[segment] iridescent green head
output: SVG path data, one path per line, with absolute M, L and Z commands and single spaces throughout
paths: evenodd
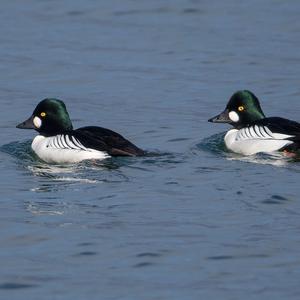
M 232 125 L 237 128 L 241 128 L 255 121 L 260 119 L 265 118 L 265 116 L 261 108 L 258 98 L 251 92 L 247 90 L 238 91 L 233 94 L 228 103 L 225 110 L 220 114 L 208 120 L 209 122 L 220 123 L 228 123 Z
M 65 105 L 63 101 L 57 99 L 51 98 L 46 98 L 39 103 L 35 109 L 31 117 L 27 120 L 17 125 L 17 128 L 26 129 L 35 129 L 41 134 L 46 136 L 50 136 L 66 132 L 73 129 L 71 121 Z

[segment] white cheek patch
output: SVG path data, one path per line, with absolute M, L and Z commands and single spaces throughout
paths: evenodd
M 33 122 L 33 123 L 36 128 L 40 128 L 42 124 L 42 120 L 38 117 L 34 117 Z
M 240 119 L 238 114 L 234 111 L 230 111 L 232 112 L 229 112 L 229 117 L 231 121 L 235 122 L 235 123 L 239 121 L 239 119 Z

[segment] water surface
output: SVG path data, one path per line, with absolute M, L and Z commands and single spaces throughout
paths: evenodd
M 4 299 L 181 299 L 298 299 L 300 291 L 299 216 L 300 212 L 299 193 L 300 163 L 278 156 L 260 155 L 246 158 L 227 152 L 221 139 L 228 126 L 207 123 L 207 119 L 222 111 L 233 91 L 246 88 L 257 94 L 267 115 L 278 115 L 297 120 L 300 114 L 299 91 L 300 4 L 296 1 L 200 1 L 192 0 L 176 1 L 41 1 L 29 0 L 24 3 L 13 0 L 2 4 L 0 15 L 0 78 L 1 120 L 2 136 L 0 149 L 1 189 L 0 232 L 1 240 L 0 297 Z M 15 125 L 27 118 L 39 101 L 47 97 L 58 97 L 65 101 L 75 128 L 87 125 L 99 125 L 119 132 L 152 154 L 141 158 L 116 158 L 101 162 L 84 162 L 78 165 L 62 166 L 49 165 L 40 161 L 31 153 L 30 144 L 35 132 L 15 129 Z

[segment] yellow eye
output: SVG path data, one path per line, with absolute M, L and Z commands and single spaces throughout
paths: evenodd
M 40 116 L 43 117 L 47 116 L 46 115 L 46 113 L 45 112 L 41 112 Z
M 244 106 L 239 106 L 238 109 L 240 112 L 244 111 Z

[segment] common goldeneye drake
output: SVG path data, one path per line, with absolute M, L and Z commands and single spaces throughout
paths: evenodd
M 282 151 L 295 152 L 300 149 L 300 123 L 279 117 L 265 117 L 260 105 L 258 98 L 251 92 L 247 90 L 242 90 L 233 94 L 228 103 L 225 110 L 220 114 L 208 120 L 209 122 L 220 123 L 228 123 L 235 127 L 227 132 L 224 138 L 227 148 L 233 152 L 245 155 L 250 155 L 262 152 L 269 153 L 275 151 Z
M 17 128 L 26 129 L 33 129 L 37 130 L 39 134 L 34 139 L 31 146 L 33 150 L 39 158 L 48 163 L 74 163 L 88 159 L 104 159 L 113 156 L 139 156 L 146 153 L 119 134 L 111 130 L 99 127 L 92 126 L 84 127 L 74 130 L 65 105 L 63 101 L 52 98 L 48 98 L 41 101 L 37 106 L 29 119 L 17 125 Z

